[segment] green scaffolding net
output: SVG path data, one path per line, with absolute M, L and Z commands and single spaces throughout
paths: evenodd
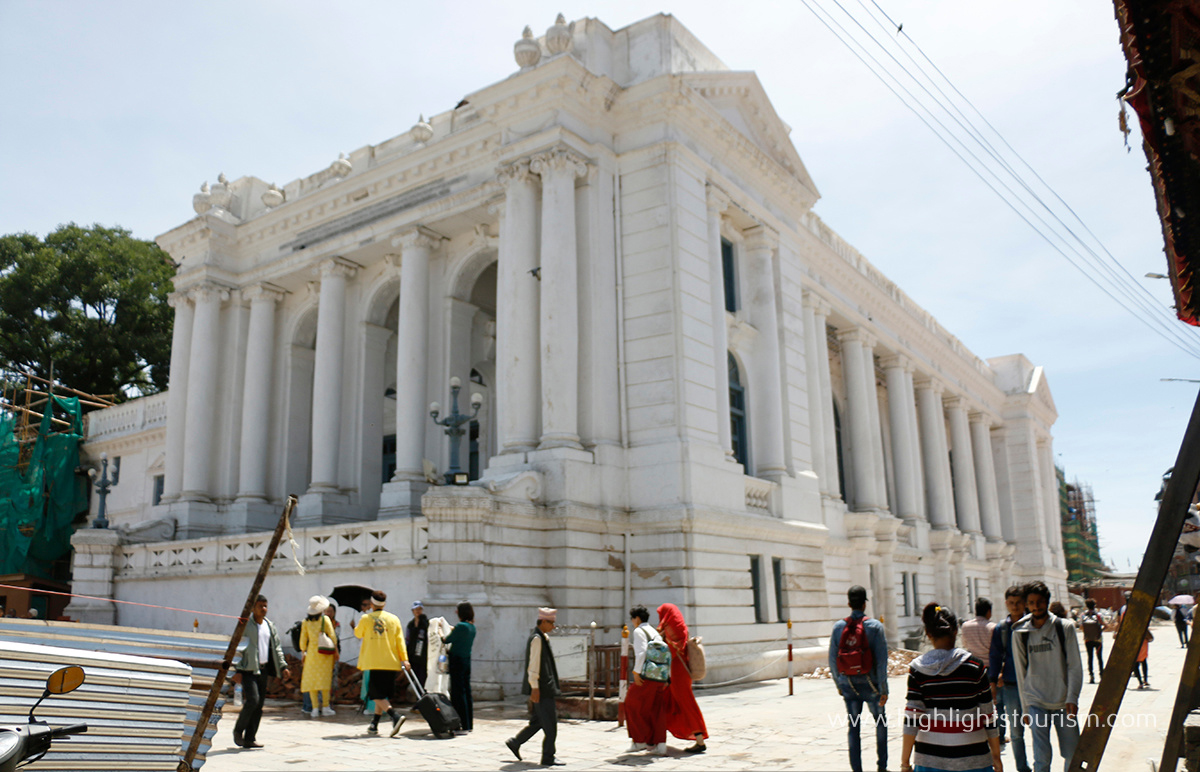
M 54 580 L 55 563 L 69 555 L 74 518 L 88 507 L 86 480 L 74 474 L 79 462 L 79 449 L 83 434 L 81 406 L 77 398 L 51 397 L 45 408 L 32 448 L 26 448 L 27 461 L 22 458 L 22 447 L 15 433 L 16 417 L 9 413 L 0 415 L 0 574 L 23 574 Z M 68 429 L 57 431 L 52 430 L 52 418 L 56 407 L 59 419 L 71 424 Z

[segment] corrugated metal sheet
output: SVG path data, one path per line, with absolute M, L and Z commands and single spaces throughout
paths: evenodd
M 65 665 L 81 665 L 85 672 L 85 683 L 73 693 L 48 697 L 37 710 L 35 717 L 53 726 L 88 723 L 87 734 L 56 740 L 44 758 L 27 768 L 41 770 L 160 770 L 167 772 L 177 769 L 192 680 L 191 668 L 183 663 L 162 659 L 90 651 L 0 639 L 0 683 L 5 684 L 0 697 L 0 724 L 24 724 L 29 710 L 43 691 L 47 675 Z
M 125 703 L 121 709 L 122 715 L 112 716 L 112 706 L 120 703 L 117 692 L 109 692 L 107 698 L 93 697 L 96 704 L 95 722 L 116 737 L 130 736 L 121 725 L 125 713 L 137 716 L 137 737 L 150 737 L 146 733 L 167 731 L 166 724 L 157 726 L 150 716 L 155 700 L 167 699 L 164 695 L 152 696 L 153 675 L 166 675 L 182 663 L 192 666 L 184 717 L 180 728 L 174 728 L 177 748 L 169 769 L 175 769 L 194 732 L 220 661 L 228 645 L 228 637 L 186 632 L 34 620 L 0 619 L 0 648 L 7 642 L 33 642 L 71 649 L 125 656 L 158 658 L 162 661 L 149 660 L 143 673 L 147 680 L 135 704 Z M 203 765 L 225 701 L 219 698 L 192 768 L 198 769 Z M 126 766 L 124 761 L 108 767 L 102 758 L 79 758 L 79 766 L 62 767 L 74 769 L 157 769 L 161 767 Z M 16 693 L 6 687 L 0 699 L 0 721 L 12 723 L 6 715 L 6 704 Z M 28 707 L 42 692 L 40 683 L 32 697 L 22 703 Z M 0 683 L 10 684 L 8 672 L 0 666 Z M 87 667 L 89 684 L 95 683 L 91 669 Z M 64 662 L 51 667 L 49 672 L 62 664 L 85 664 L 81 662 Z M 90 743 L 95 735 L 91 729 L 86 737 Z M 121 752 L 114 751 L 114 761 Z

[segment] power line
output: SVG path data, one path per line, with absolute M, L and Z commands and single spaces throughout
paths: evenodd
M 849 31 L 825 8 L 817 9 L 817 0 L 802 0 L 811 13 L 890 91 L 994 193 L 1050 246 L 1111 299 L 1156 333 L 1191 356 L 1200 357 L 1200 340 L 1193 336 L 1186 336 L 1176 320 L 1112 255 L 1082 220 L 1012 147 L 910 37 L 872 0 L 878 10 L 938 73 L 954 92 L 960 96 L 1009 150 L 1068 211 L 1108 256 L 1111 266 L 1087 244 L 1032 188 L 914 58 L 897 43 L 897 47 L 921 73 L 942 98 L 937 97 L 877 38 L 837 0 L 832 1 L 939 108 L 1046 212 L 1068 235 L 1062 233 L 1037 213 L 1036 207 L 1009 186 L 991 166 L 972 151 L 960 136 L 934 114 L 930 107 L 902 83 L 899 77 L 868 50 L 868 46 Z M 985 173 L 1007 192 L 1007 196 L 985 177 Z M 872 20 L 886 29 L 882 23 L 864 6 Z M 1037 220 L 1045 230 L 1032 223 L 1030 217 Z M 1028 211 L 1028 217 L 1017 205 Z

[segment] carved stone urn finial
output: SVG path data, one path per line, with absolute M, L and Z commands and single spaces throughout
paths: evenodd
M 522 36 L 514 45 L 514 56 L 519 66 L 524 69 L 536 66 L 541 57 L 541 51 L 530 27 L 526 26 L 523 31 Z
M 431 124 L 421 114 L 417 123 L 410 129 L 410 134 L 416 143 L 423 144 L 429 141 L 432 137 L 434 132 Z
M 567 25 L 564 14 L 558 13 L 555 24 L 548 28 L 545 37 L 545 44 L 548 51 L 551 55 L 555 55 L 567 52 L 571 49 L 575 23 Z
M 218 183 L 212 186 L 209 199 L 210 205 L 217 208 L 228 210 L 232 200 L 233 194 L 228 185 L 228 180 L 222 172 L 218 177 Z
M 199 192 L 193 196 L 193 209 L 198 214 L 204 214 L 211 207 L 210 196 L 210 187 L 206 180 L 202 185 Z
M 338 178 L 345 178 L 352 172 L 352 165 L 344 153 L 339 153 L 338 159 L 331 163 L 329 170 L 333 177 Z
M 274 208 L 282 204 L 286 199 L 284 192 L 277 187 L 273 182 L 269 189 L 262 194 L 261 199 L 262 203 L 269 209 Z

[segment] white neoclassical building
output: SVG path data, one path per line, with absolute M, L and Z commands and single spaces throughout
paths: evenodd
M 1020 355 L 980 360 L 812 212 L 818 191 L 754 73 L 731 71 L 672 16 L 658 15 L 616 31 L 591 18 L 522 37 L 514 47 L 519 70 L 390 140 L 361 148 L 280 189 L 250 176 L 205 187 L 194 199 L 195 216 L 157 239 L 178 266 L 170 392 L 91 414 L 87 453 L 123 457 L 121 482 L 109 497 L 109 518 L 122 529 L 76 536 L 76 591 L 146 602 L 183 597 L 195 608 L 224 610 L 239 605 L 286 494 L 299 494 L 296 550 L 309 572 L 298 576 L 286 547 L 267 583 L 275 617 L 299 616 L 307 596 L 346 582 L 372 584 L 446 614 L 463 597 L 475 602 L 483 652 L 474 677 L 482 690 L 516 684 L 520 646 L 534 606 L 556 605 L 569 625 L 599 622 L 611 640 L 630 604 L 677 603 L 708 645 L 718 675 L 767 673 L 789 617 L 801 643 L 817 647 L 844 608 L 847 586 L 861 583 L 894 640 L 915 631 L 921 604 L 937 599 L 965 613 L 978 595 L 999 596 L 1010 582 L 1044 579 L 1061 598 L 1066 589 L 1051 431 L 1056 414 L 1043 370 Z M 461 381 L 460 409 L 477 393 L 481 404 L 461 445 L 470 486 L 430 485 L 426 468 L 448 469 L 449 442 L 430 417 L 430 402 L 448 412 L 452 377 Z M 175 626 L 171 613 L 127 605 L 117 613 L 121 623 Z M 110 608 L 85 602 L 70 607 L 76 617 L 113 619 Z

